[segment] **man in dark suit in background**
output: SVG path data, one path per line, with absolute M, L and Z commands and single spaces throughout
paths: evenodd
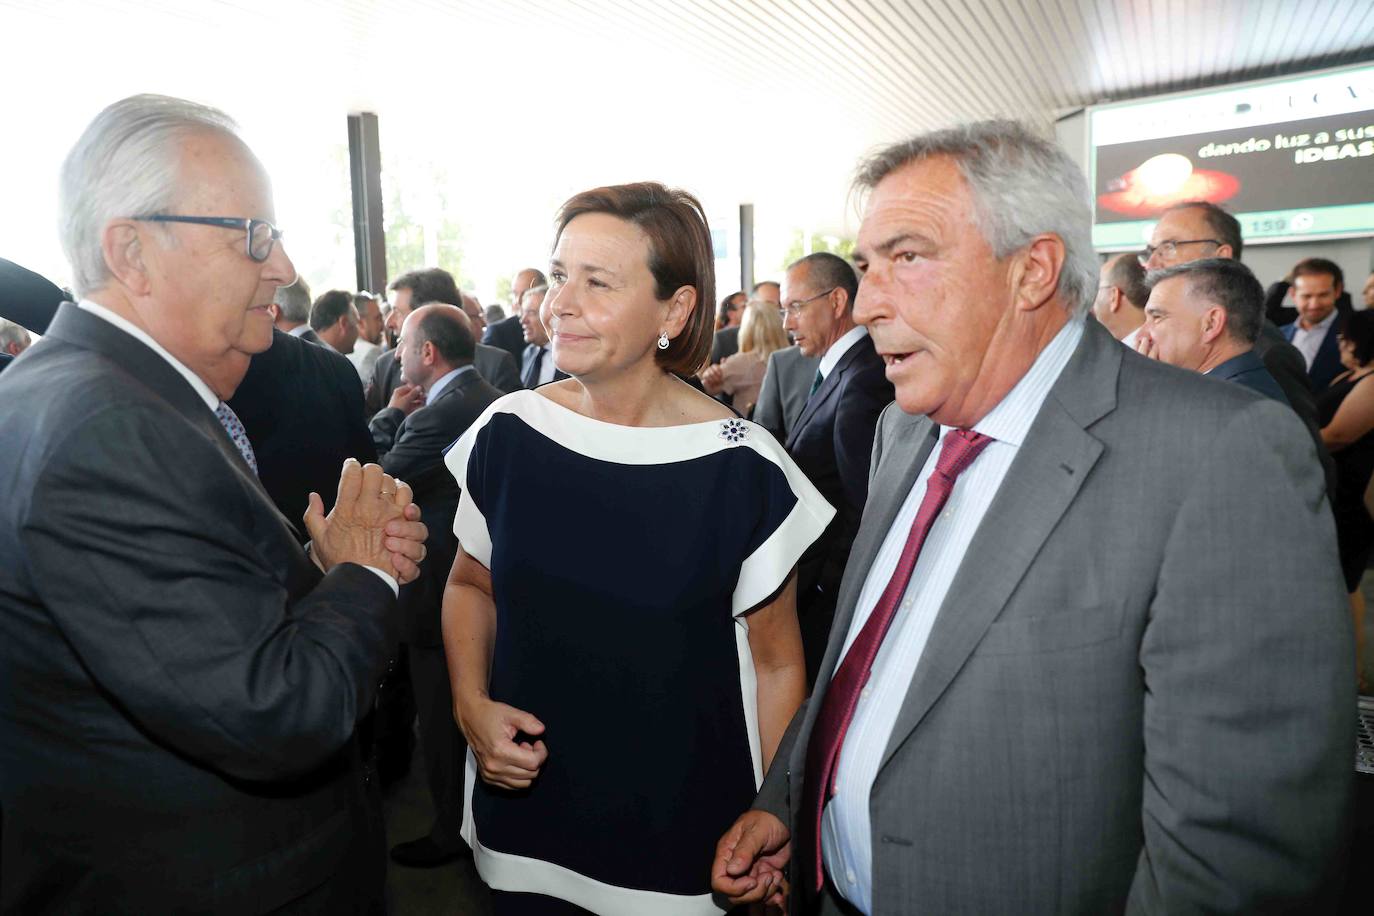
M 1151 240 L 1141 255 L 1145 268 L 1153 271 L 1205 257 L 1241 259 L 1244 246 L 1240 223 L 1234 216 L 1215 204 L 1199 200 L 1175 205 L 1164 212 L 1152 231 Z M 1316 424 L 1316 410 L 1313 389 L 1301 355 L 1272 322 L 1264 321 L 1254 349 L 1284 393 L 1286 398 L 1305 423 Z M 1147 347 L 1149 342 L 1142 342 L 1138 348 Z
M 875 352 L 867 331 L 853 322 L 853 307 L 859 283 L 852 267 L 837 255 L 821 252 L 804 257 L 788 267 L 783 290 L 785 325 L 803 354 L 819 359 L 807 402 L 786 440 L 786 450 L 837 512 L 824 534 L 806 551 L 798 565 L 798 610 L 809 683 L 814 681 L 830 629 L 839 584 L 867 498 L 870 461 L 877 418 L 893 397 L 893 385 L 885 378 L 883 362 Z
M 1162 214 L 1151 234 L 1151 241 L 1141 255 L 1143 265 L 1151 272 L 1206 257 L 1225 258 L 1240 260 L 1244 245 L 1240 223 L 1234 216 L 1215 204 L 1204 201 L 1191 201 L 1171 207 Z M 1303 356 L 1274 324 L 1266 318 L 1255 341 L 1254 351 L 1283 392 L 1289 404 L 1309 431 L 1319 429 L 1314 390 Z M 1319 449 L 1328 493 L 1334 493 L 1336 469 L 1325 448 Z M 1137 337 L 1136 349 L 1148 352 L 1150 345 L 1148 330 L 1142 328 Z
M 789 430 L 793 427 L 805 406 L 820 358 L 805 355 L 798 346 L 792 346 L 770 354 L 752 420 L 764 427 L 781 443 L 786 443 Z
M 346 358 L 324 347 L 274 328 L 271 347 L 253 356 L 246 375 L 228 403 L 241 421 L 256 452 L 261 483 L 287 520 L 293 523 L 302 542 L 309 537 L 300 520 L 312 492 L 321 494 L 327 507 L 333 503 L 333 483 L 343 462 L 350 457 L 364 464 L 376 460 L 376 453 L 364 418 L 362 390 L 355 370 Z
M 738 336 L 744 310 L 749 298 L 742 290 L 723 298 L 720 307 L 720 313 L 726 322 L 714 335 L 708 365 L 716 365 L 738 351 Z
M 520 320 L 520 308 L 525 292 L 536 286 L 547 286 L 547 279 L 542 272 L 534 268 L 526 268 L 517 272 L 512 282 L 511 295 L 512 316 L 488 326 L 483 335 L 481 343 L 506 350 L 519 365 L 526 345 Z
M 303 278 L 298 276 L 294 282 L 278 289 L 274 295 L 273 304 L 268 308 L 273 317 L 275 326 L 281 331 L 319 346 L 320 339 L 309 323 L 312 302 L 310 288 Z
M 1280 329 L 1286 339 L 1302 353 L 1313 388 L 1318 394 L 1326 389 L 1334 377 L 1344 370 L 1339 357 L 1338 335 L 1339 315 L 1336 301 L 1343 291 L 1343 272 L 1335 262 L 1321 258 L 1307 258 L 1293 268 L 1293 290 L 1298 312 L 1298 319 Z
M 410 484 L 430 535 L 419 578 L 401 590 L 402 633 L 418 715 L 420 739 L 434 811 L 432 825 L 427 835 L 392 847 L 391 858 L 409 867 L 436 867 L 469 852 L 461 837 L 466 744 L 454 721 L 449 675 L 443 647 L 440 621 L 443 592 L 457 547 L 451 530 L 461 491 L 443 462 L 444 453 L 501 393 L 480 377 L 471 364 L 476 345 L 467 316 L 457 307 L 437 303 L 413 310 L 404 322 L 400 352 L 404 383 L 370 425 L 385 471 Z
M 548 292 L 547 286 L 535 286 L 525 292 L 521 301 L 519 315 L 522 329 L 527 345 L 522 356 L 522 386 L 529 389 L 568 378 L 567 374 L 557 369 L 554 360 L 547 328 L 542 315 L 542 307 Z
M 0 380 L 0 475 L 11 492 L 0 511 L 0 699 L 0 910 L 18 912 L 364 912 L 382 906 L 381 872 L 371 865 L 377 825 L 369 819 L 353 736 L 387 654 L 398 582 L 414 578 L 424 526 L 405 521 L 410 493 L 375 466 L 346 465 L 331 515 L 314 499 L 306 519 L 313 545 L 308 556 L 257 481 L 253 448 L 227 403 L 255 355 L 272 343 L 271 294 L 296 274 L 270 223 L 273 211 L 266 175 L 224 114 L 190 102 L 139 95 L 106 108 L 86 129 L 62 167 L 63 242 L 82 301 L 62 305 L 41 343 Z M 128 209 L 101 209 L 114 189 L 145 198 Z M 169 168 L 149 171 L 150 145 Z
M 1192 261 L 1152 273 L 1147 281 L 1148 297 L 1145 313 L 1152 345 L 1148 355 L 1174 366 L 1238 384 L 1286 405 L 1286 397 L 1253 349 L 1263 319 L 1263 289 L 1248 268 L 1233 259 L 1211 258 Z M 1316 430 L 1310 431 L 1317 449 L 1325 449 Z
M 398 333 L 410 312 L 422 305 L 440 303 L 463 307 L 462 296 L 452 275 L 441 268 L 431 268 L 404 273 L 390 284 L 392 310 L 387 319 Z M 512 357 L 499 348 L 478 344 L 473 365 L 482 377 L 503 393 L 521 388 L 517 357 Z M 381 355 L 377 360 L 366 393 L 367 416 L 371 419 L 390 399 L 392 394 L 401 383 L 401 369 L 394 349 Z

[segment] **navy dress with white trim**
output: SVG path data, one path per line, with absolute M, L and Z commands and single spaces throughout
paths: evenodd
M 804 549 L 821 534 L 834 512 L 767 432 L 743 420 L 728 420 L 661 428 L 623 427 L 587 418 L 531 390 L 502 397 L 450 450 L 446 463 L 463 490 L 454 530 L 465 551 L 490 569 L 498 622 L 488 691 L 493 699 L 529 712 L 544 722 L 548 760 L 532 788 L 515 793 L 482 783 L 469 756 L 464 832 L 485 882 L 499 890 L 546 894 L 608 916 L 650 913 L 689 916 L 721 912 L 709 892 L 709 870 L 716 840 L 753 799 L 762 775 L 753 666 L 745 614 L 778 592 Z

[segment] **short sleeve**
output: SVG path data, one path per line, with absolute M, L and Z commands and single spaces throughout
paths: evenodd
M 490 442 L 489 411 L 469 428 L 445 454 L 445 465 L 456 481 L 461 491 L 459 502 L 455 515 L 453 531 L 464 552 L 489 569 L 491 564 L 492 543 L 484 509 L 486 491 L 485 472 L 488 465 L 486 458 Z
M 820 537 L 835 514 L 835 510 L 772 437 L 761 427 L 749 423 L 752 434 L 742 446 L 751 448 L 772 466 L 768 470 L 773 483 L 756 491 L 765 502 L 760 508 L 760 517 L 769 529 L 761 533 L 762 541 L 743 561 L 732 601 L 732 614 L 740 615 L 756 607 L 775 593 L 785 582 L 805 550 Z

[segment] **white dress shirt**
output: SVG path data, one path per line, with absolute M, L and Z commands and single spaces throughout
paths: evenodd
M 1073 319 L 1058 333 L 1019 382 L 973 429 L 995 439 L 959 478 L 941 514 L 930 529 L 901 602 L 878 653 L 843 742 L 835 776 L 836 793 L 825 808 L 822 823 L 822 849 L 826 871 L 845 898 L 865 914 L 872 910 L 872 827 L 869 812 L 871 789 L 934 622 L 969 546 L 1048 393 L 1081 340 L 1084 322 Z M 847 653 L 893 575 L 949 428 L 940 426 L 939 440 L 907 495 L 868 571 L 844 645 Z
M 355 343 L 352 353 L 346 355 L 358 372 L 365 385 L 369 382 L 377 359 L 383 351 L 382 347 L 359 337 Z
M 1135 349 L 1136 342 L 1140 333 L 1144 326 L 1143 323 L 1119 340 L 1123 345 L 1133 350 Z
M 308 333 L 311 329 L 308 323 L 304 323 L 290 329 L 287 333 L 298 338 Z
M 1295 325 L 1292 343 L 1302 354 L 1309 372 L 1319 351 L 1328 331 L 1338 316 L 1337 310 L 1333 310 L 1327 317 L 1310 329 L 1304 329 L 1300 321 Z
M 216 412 L 222 402 L 205 381 L 176 358 L 145 331 L 106 307 L 87 299 L 78 301 L 78 307 L 106 321 L 147 346 L 162 358 L 186 380 L 212 413 Z M 399 585 L 394 577 L 377 567 L 365 566 L 381 578 L 398 594 Z
M 549 343 L 542 346 L 530 344 L 526 348 L 522 361 L 521 378 L 523 383 L 524 375 L 538 352 L 543 351 L 544 355 L 540 365 L 539 374 L 536 380 L 535 387 L 552 382 L 556 369 L 555 361 Z
M 868 336 L 868 332 L 865 326 L 856 326 L 847 332 L 832 345 L 821 358 L 818 368 L 822 378 L 826 378 L 844 355 L 850 348 L 864 337 Z

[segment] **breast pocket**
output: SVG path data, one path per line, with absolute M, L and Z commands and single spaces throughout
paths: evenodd
M 977 649 L 979 655 L 1016 655 L 1058 652 L 1088 647 L 1113 641 L 1121 635 L 1125 610 L 1120 604 L 1081 609 L 1066 609 L 1054 613 L 995 621 L 989 628 Z

